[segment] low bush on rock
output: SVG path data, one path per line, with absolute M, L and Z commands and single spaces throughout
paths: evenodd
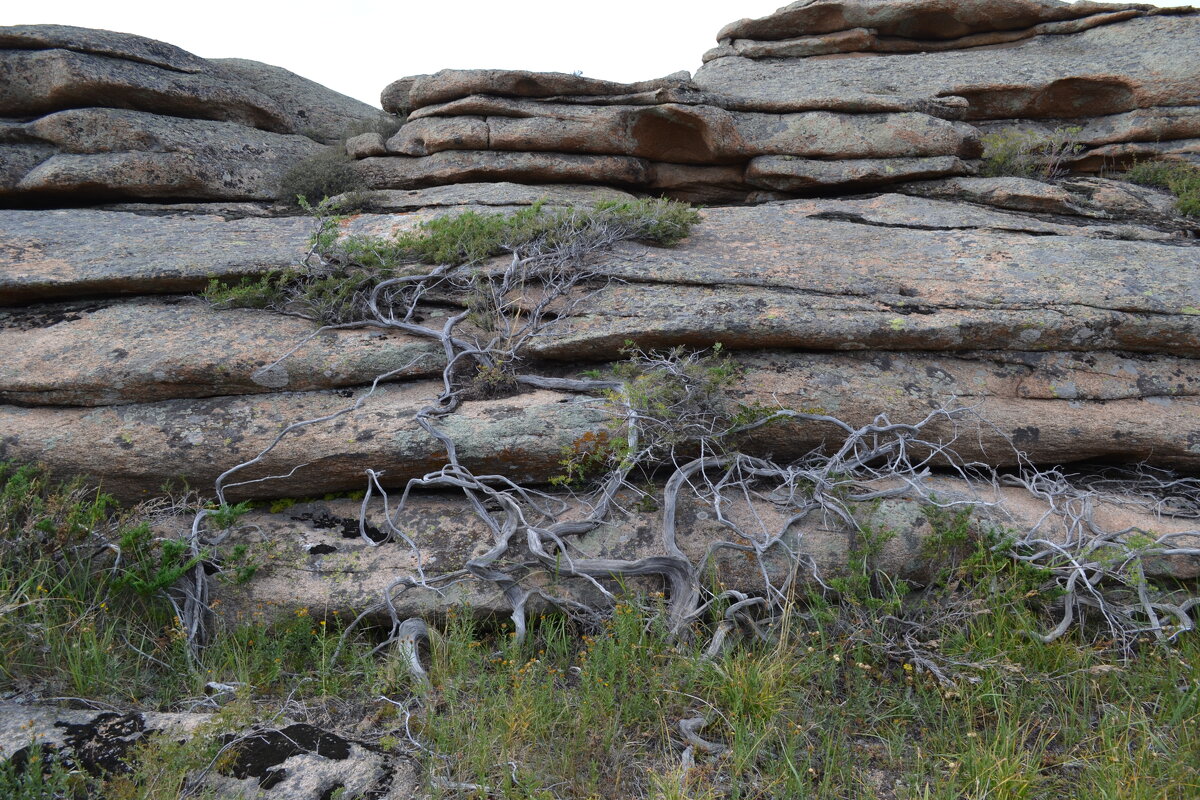
M 284 204 L 294 206 L 299 205 L 299 198 L 304 198 L 317 204 L 326 198 L 362 190 L 366 187 L 363 180 L 353 167 L 353 162 L 341 145 L 328 147 L 309 157 L 300 161 L 285 173 L 280 184 L 278 199 Z
M 1137 163 L 1124 175 L 1128 180 L 1143 185 L 1167 189 L 1177 197 L 1176 207 L 1179 213 L 1185 216 L 1200 217 L 1200 167 L 1189 163 L 1177 163 L 1158 161 Z
M 1047 180 L 1059 177 L 1065 173 L 1065 161 L 1083 149 L 1075 138 L 1082 130 L 1078 127 L 1060 127 L 1049 133 L 1030 130 L 1013 129 L 985 134 L 982 138 L 984 149 L 982 173 L 988 177 L 1020 177 Z
M 439 217 L 422 224 L 419 229 L 390 238 L 340 237 L 338 210 L 327 205 L 310 207 L 320 218 L 307 265 L 235 283 L 212 281 L 204 296 L 220 307 L 273 308 L 297 313 L 330 325 L 367 319 L 370 296 L 378 284 L 402 276 L 420 274 L 429 265 L 451 268 L 473 267 L 494 256 L 509 253 L 526 260 L 549 256 L 565 263 L 622 241 L 637 240 L 671 247 L 686 237 L 701 217 L 687 204 L 661 199 L 644 199 L 625 203 L 607 202 L 586 208 L 547 209 L 538 204 L 512 214 L 482 214 L 474 211 Z M 483 321 L 484 297 L 476 290 L 474 314 Z

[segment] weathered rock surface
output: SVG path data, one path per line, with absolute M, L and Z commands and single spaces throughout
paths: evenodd
M 279 390 L 302 391 L 368 384 L 381 374 L 405 368 L 396 378 L 427 376 L 440 372 L 445 356 L 439 344 L 379 329 L 318 331 L 318 326 L 305 320 L 253 309 L 217 310 L 198 298 L 169 297 L 43 305 L 0 311 L 0 324 L 7 356 L 0 364 L 0 402 L 28 405 L 114 405 L 176 398 L 250 394 Z M 280 364 L 275 364 L 299 345 L 298 349 Z
M 18 25 L 0 28 L 0 48 L 18 50 L 44 50 L 61 49 L 112 57 L 188 73 L 202 73 L 211 71 L 210 62 L 171 44 L 132 34 L 64 25 Z
M 468 182 L 567 183 L 586 183 L 601 175 L 603 182 L 621 187 L 647 186 L 650 182 L 649 166 L 646 161 L 629 157 L 542 153 L 475 151 L 446 151 L 424 158 L 394 157 L 364 159 L 355 163 L 356 169 L 371 189 L 408 189 Z
M 447 69 L 434 74 L 401 79 L 384 90 L 385 96 L 402 96 L 404 85 L 408 85 L 408 108 L 412 110 L 473 95 L 527 98 L 544 98 L 565 95 L 599 96 L 608 95 L 620 95 L 689 84 L 690 75 L 681 73 L 661 79 L 631 84 L 625 84 L 562 73 L 542 73 L 519 70 L 459 70 Z
M 251 485 L 230 494 L 250 496 L 302 496 L 360 489 L 367 469 L 384 470 L 391 485 L 442 467 L 447 456 L 441 444 L 418 426 L 412 417 L 436 397 L 436 385 L 428 381 L 382 385 L 368 398 L 365 387 L 334 392 L 286 393 L 77 409 L 0 407 L 0 456 L 25 461 L 45 461 L 64 473 L 101 476 L 105 490 L 127 500 L 152 496 L 167 477 L 184 479 L 189 485 L 210 485 L 225 469 L 259 455 L 285 427 L 297 421 L 327 416 L 362 401 L 359 410 L 331 422 L 304 428 L 283 439 L 270 455 L 236 481 L 289 473 L 297 464 L 307 464 L 285 480 Z M 444 422 L 445 430 L 456 440 L 468 467 L 485 473 L 502 472 L 516 480 L 544 481 L 559 471 L 562 451 L 587 430 L 597 431 L 610 415 L 591 401 L 544 390 L 504 400 L 471 402 Z
M 740 403 L 826 411 L 854 425 L 866 425 L 881 411 L 881 397 L 892 420 L 916 422 L 939 408 L 970 407 L 961 419 L 936 422 L 929 436 L 952 445 L 961 457 L 1001 465 L 1018 464 L 1018 450 L 1035 460 L 1059 462 L 1117 456 L 1188 469 L 1200 468 L 1200 370 L 1188 359 L 980 353 L 967 355 L 778 353 L 738 357 L 746 370 L 733 394 Z M 291 435 L 240 480 L 292 473 L 288 478 L 236 489 L 237 496 L 300 496 L 362 488 L 366 469 L 383 470 L 385 483 L 393 486 L 440 467 L 446 457 L 439 443 L 417 426 L 412 416 L 437 395 L 434 383 L 382 385 L 368 398 L 365 389 L 163 402 L 89 409 L 47 409 L 0 406 L 0 456 L 21 461 L 45 461 L 64 474 L 103 476 L 105 490 L 127 500 L 151 494 L 167 475 L 194 486 L 209 485 L 224 469 L 255 457 L 290 423 L 324 416 L 361 402 L 359 409 L 330 422 L 306 427 Z M 508 399 L 472 402 L 443 422 L 470 468 L 541 483 L 560 473 L 563 448 L 614 423 L 614 415 L 602 402 L 537 390 Z M 752 437 L 750 450 L 786 460 L 841 441 L 836 429 L 824 424 L 779 425 Z
M 31 744 L 36 743 L 47 760 L 55 760 L 96 776 L 126 772 L 135 747 L 163 736 L 182 741 L 212 737 L 229 743 L 228 757 L 203 775 L 188 776 L 196 781 L 190 788 L 210 797 L 249 800 L 324 800 L 340 789 L 362 796 L 399 800 L 413 796 L 418 784 L 415 766 L 404 756 L 393 756 L 310 724 L 285 721 L 235 728 L 209 714 L 75 710 L 43 705 L 0 704 L 0 760 L 24 769 Z
M 960 96 L 969 100 L 968 119 L 1075 118 L 1105 116 L 1149 108 L 1200 105 L 1200 91 L 1195 80 L 1200 67 L 1193 43 L 1200 28 L 1200 15 L 1140 17 L 1064 36 L 1036 36 L 997 51 L 989 48 L 854 58 L 798 58 L 758 61 L 739 56 L 717 58 L 704 65 L 695 75 L 695 83 L 704 91 L 761 98 L 809 98 L 815 95 L 850 97 L 861 95 L 928 97 Z M 931 14 L 921 17 L 939 25 L 946 18 L 930 3 Z M 863 4 L 890 9 L 892 4 Z
M 1150 5 L 1085 2 L 1068 3 L 1057 0 L 960 0 L 953 2 L 934 0 L 892 0 L 886 3 L 875 0 L 799 0 L 761 19 L 743 19 L 725 26 L 718 34 L 718 40 L 755 39 L 773 41 L 808 35 L 826 34 L 866 28 L 882 36 L 926 40 L 948 40 L 984 32 L 1026 29 L 1041 23 L 1080 19 L 1090 15 L 1128 10 L 1144 13 L 1153 9 Z
M 782 115 L 746 114 L 703 105 L 601 106 L 508 103 L 504 109 L 508 114 L 484 117 L 427 117 L 411 121 L 387 143 L 389 151 L 407 156 L 423 156 L 447 150 L 484 150 L 577 153 L 633 156 L 662 162 L 705 165 L 737 162 L 761 155 L 789 155 L 812 158 L 891 158 L 947 155 L 974 156 L 979 152 L 972 127 L 910 112 L 887 115 L 853 115 L 822 112 Z
M 907 194 L 944 200 L 982 204 L 998 208 L 1024 212 L 1085 217 L 1098 220 L 1133 222 L 1175 231 L 1183 234 L 1200 228 L 1200 222 L 1176 215 L 1176 198 L 1166 191 L 1111 179 L 1082 177 L 1051 183 L 1028 178 L 1012 177 L 979 178 L 973 177 L 957 177 L 943 180 L 907 184 L 899 190 Z
M 952 156 L 942 156 L 923 158 L 891 158 L 845 159 L 834 161 L 801 158 L 793 156 L 762 156 L 752 160 L 746 170 L 746 181 L 758 187 L 786 192 L 803 192 L 817 188 L 828 187 L 876 186 L 916 180 L 969 174 L 971 168 L 959 158 Z
M 376 212 L 402 212 L 470 206 L 505 208 L 541 203 L 548 207 L 563 206 L 592 206 L 600 202 L 627 202 L 635 199 L 635 195 L 602 185 L 574 185 L 566 184 L 532 185 L 503 182 L 491 183 L 462 183 L 411 190 L 379 190 L 370 192 L 364 202 L 365 209 Z
M 0 117 L 15 118 L 0 124 L 0 196 L 6 204 L 45 204 L 49 195 L 66 195 L 76 203 L 125 198 L 228 200 L 273 199 L 285 171 L 318 151 L 315 141 L 332 142 L 361 129 L 387 125 L 389 118 L 380 111 L 279 68 L 244 60 L 207 61 L 173 46 L 129 34 L 69 27 L 36 25 L 0 28 Z
M 340 142 L 359 128 L 388 124 L 392 120 L 375 107 L 333 91 L 319 84 L 280 67 L 246 59 L 215 59 L 209 62 L 241 84 L 250 87 L 277 103 L 287 118 L 290 132 L 300 134 L 324 143 Z
M 202 290 L 212 277 L 241 277 L 288 268 L 306 251 L 313 224 L 312 219 L 296 218 L 227 220 L 219 216 L 150 217 L 137 214 L 76 209 L 44 211 L 0 209 L 0 306 L 45 299 L 128 294 L 166 294 Z
M 10 117 L 30 117 L 72 108 L 95 107 L 126 108 L 189 118 L 222 120 L 281 133 L 289 132 L 287 117 L 279 106 L 265 95 L 212 74 L 181 72 L 105 56 L 57 49 L 53 50 L 0 50 L 0 115 Z
M 57 149 L 55 153 L 31 169 L 9 189 L 9 195 L 63 195 L 92 199 L 133 198 L 196 198 L 210 200 L 271 200 L 278 194 L 280 179 L 293 164 L 320 151 L 320 145 L 303 136 L 270 133 L 227 122 L 191 120 L 127 110 L 91 108 L 56 112 L 25 125 L 26 134 Z

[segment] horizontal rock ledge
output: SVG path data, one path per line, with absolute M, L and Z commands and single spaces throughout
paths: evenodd
M 228 219 L 207 215 L 155 217 L 129 213 L 73 209 L 38 211 L 0 209 L 0 235 L 6 246 L 0 250 L 0 306 L 46 299 L 131 294 L 166 294 L 203 290 L 212 277 L 237 278 L 292 267 L 305 252 L 316 222 L 305 217 Z
M 698 70 L 693 80 L 700 90 L 782 103 L 819 96 L 846 97 L 872 93 L 926 98 L 956 96 L 968 101 L 967 120 L 1040 118 L 1057 119 L 1108 116 L 1145 108 L 1200 106 L 1200 90 L 1196 85 L 1197 54 L 1193 45 L 1200 27 L 1200 13 L 1135 18 L 1068 35 L 1034 37 L 1005 46 L 1003 50 L 988 48 L 879 56 L 788 58 L 761 61 L 735 56 L 712 59 Z
M 778 40 L 803 35 L 821 35 L 857 28 L 870 28 L 882 35 L 937 40 L 955 39 L 972 34 L 1029 28 L 1042 23 L 1077 19 L 1100 13 L 1122 10 L 1150 11 L 1155 7 L 1145 4 L 1116 4 L 1092 2 L 1063 3 L 1056 0 L 959 0 L 951 5 L 923 0 L 895 0 L 883 4 L 866 0 L 803 0 L 788 5 L 769 15 L 756 19 L 743 19 L 726 25 L 718 34 L 718 39 L 745 39 Z
M 974 127 L 913 112 L 890 114 L 839 114 L 823 111 L 789 114 L 760 114 L 733 112 L 706 105 L 590 106 L 494 100 L 499 114 L 440 116 L 411 120 L 386 143 L 389 153 L 417 157 L 451 150 L 581 154 L 630 156 L 659 162 L 706 165 L 743 162 L 756 156 L 777 155 L 830 159 L 907 158 L 942 156 L 978 157 L 981 150 Z
M 728 39 L 720 46 L 704 54 L 704 62 L 727 56 L 736 56 L 755 59 L 816 57 L 824 55 L 870 53 L 917 53 L 940 52 L 1003 45 L 1040 36 L 1067 35 L 1144 16 L 1146 11 L 1131 8 L 1067 20 L 1042 22 L 1027 28 L 983 31 L 949 39 L 934 39 L 884 35 L 872 28 L 854 28 L 829 33 L 764 41 L 752 39 Z
M 287 116 L 275 102 L 263 94 L 215 74 L 187 73 L 106 56 L 56 49 L 52 50 L 0 50 L 0 116 L 29 117 L 66 109 L 101 106 L 132 109 L 181 117 L 222 120 L 280 133 L 291 132 Z
M 1030 355 L 1024 358 L 979 354 L 970 359 L 897 353 L 859 354 L 736 354 L 745 370 L 729 393 L 732 400 L 746 405 L 820 411 L 860 427 L 884 412 L 893 422 L 916 423 L 940 407 L 969 409 L 956 419 L 936 421 L 928 430 L 929 441 L 950 442 L 961 458 L 999 466 L 1017 464 L 1022 452 L 1035 462 L 1055 464 L 1106 457 L 1193 470 L 1200 469 L 1200 404 L 1195 361 L 1142 362 L 1134 358 Z M 0 458 L 45 463 L 57 474 L 102 476 L 104 489 L 126 500 L 151 496 L 168 478 L 207 488 L 221 472 L 255 457 L 289 424 L 328 415 L 353 405 L 366 391 L 358 390 L 179 400 L 93 409 L 0 407 Z M 420 381 L 383 385 L 353 413 L 296 431 L 240 479 L 293 473 L 285 479 L 229 490 L 232 497 L 301 496 L 362 489 L 367 469 L 385 471 L 384 482 L 394 486 L 443 466 L 446 456 L 440 444 L 416 425 L 412 416 L 436 395 L 440 384 Z M 616 425 L 616 413 L 601 400 L 536 390 L 506 399 L 469 402 L 442 422 L 469 468 L 542 484 L 561 473 L 564 447 Z M 746 447 L 787 462 L 816 448 L 838 446 L 843 435 L 825 423 L 785 423 L 752 433 Z
M 352 499 L 302 503 L 277 513 L 250 512 L 213 553 L 216 562 L 243 546 L 248 559 L 260 565 L 253 578 L 241 586 L 217 576 L 212 584 L 217 614 L 235 621 L 263 621 L 291 617 L 300 610 L 317 617 L 335 614 L 349 617 L 368 609 L 383 617 L 382 595 L 395 580 L 418 577 L 418 560 L 427 579 L 452 573 L 493 546 L 492 532 L 476 517 L 465 500 L 448 495 L 416 494 L 392 521 L 415 545 L 415 550 L 400 539 L 374 546 L 361 537 L 358 523 L 361 503 Z M 859 522 L 892 532 L 872 566 L 892 579 L 926 585 L 938 570 L 937 557 L 928 549 L 935 532 L 923 510 L 926 504 L 910 493 L 878 504 L 849 504 Z M 972 527 L 977 533 L 991 529 L 1019 533 L 1035 530 L 1040 538 L 1063 543 L 1068 537 L 1063 518 L 1043 500 L 1017 488 L 971 487 L 956 479 L 934 479 L 930 484 L 941 502 L 975 502 Z M 788 528 L 787 542 L 801 561 L 798 569 L 779 546 L 768 551 L 762 565 L 777 587 L 793 574 L 799 586 L 816 586 L 813 571 L 824 580 L 845 574 L 858 538 L 845 524 L 831 516 L 811 512 Z M 664 554 L 661 510 L 640 510 L 629 497 L 609 522 L 568 544 L 569 557 L 631 560 Z M 441 618 L 447 610 L 465 605 L 478 614 L 506 615 L 511 609 L 496 585 L 470 578 L 434 590 L 393 587 L 392 599 L 398 617 Z M 1157 535 L 1178 534 L 1170 543 L 1178 547 L 1200 547 L 1200 528 L 1196 520 L 1157 514 L 1116 495 L 1092 502 L 1093 521 L 1101 531 L 1114 532 L 1136 527 Z M 716 520 L 711 507 L 684 493 L 680 499 L 675 540 L 692 563 L 701 564 L 709 547 L 719 541 L 748 544 Z M 717 550 L 710 573 L 721 587 L 751 594 L 763 594 L 766 585 L 757 561 L 743 552 Z M 749 507 L 741 496 L 730 495 L 723 508 L 727 516 L 760 541 L 783 528 L 790 514 L 784 508 L 760 501 Z M 610 604 L 591 586 L 535 568 L 523 570 L 525 586 L 601 607 Z M 1145 560 L 1147 578 L 1200 578 L 1200 557 L 1174 556 Z M 369 505 L 365 519 L 369 536 L 379 539 L 388 528 L 380 501 Z M 657 578 L 632 578 L 623 583 L 626 591 L 661 591 L 663 586 Z M 529 555 L 522 542 L 514 540 L 512 556 L 500 563 L 517 563 Z M 190 528 L 190 518 L 163 527 L 165 535 L 177 535 Z M 615 581 L 604 581 L 612 592 L 621 592 Z M 530 609 L 546 607 L 535 595 Z M 577 506 L 567 516 L 579 515 Z
M 369 384 L 377 375 L 403 369 L 395 379 L 439 375 L 446 359 L 439 343 L 377 328 L 319 331 L 314 322 L 257 309 L 218 310 L 199 297 L 170 297 L 101 302 L 47 305 L 0 311 L 0 325 L 7 357 L 0 364 L 0 402 L 22 405 L 61 405 L 88 406 L 142 403 L 176 398 L 250 394 L 278 391 L 306 391 Z

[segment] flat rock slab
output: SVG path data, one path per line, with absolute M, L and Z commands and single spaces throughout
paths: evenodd
M 286 474 L 290 477 L 229 490 L 232 497 L 304 496 L 364 489 L 367 469 L 385 470 L 385 482 L 394 485 L 442 467 L 447 459 L 443 446 L 415 423 L 414 415 L 437 396 L 441 383 L 382 384 L 369 398 L 367 389 L 170 401 L 93 409 L 0 407 L 0 457 L 48 464 L 56 473 L 100 477 L 104 490 L 126 500 L 154 496 L 166 480 L 179 479 L 194 487 L 211 486 L 219 474 L 258 455 L 290 424 L 333 414 L 362 401 L 357 411 L 324 423 L 301 428 L 284 438 L 268 457 L 229 482 Z M 444 429 L 455 440 L 465 465 L 482 473 L 502 473 L 518 481 L 544 481 L 561 471 L 562 452 L 587 431 L 598 432 L 612 415 L 593 401 L 541 390 L 503 400 L 470 402 L 444 421 Z
M 207 215 L 159 217 L 81 209 L 55 210 L 0 210 L 0 306 L 46 299 L 128 294 L 173 293 L 203 290 L 211 278 L 249 276 L 294 266 L 306 252 L 315 221 L 308 217 L 228 219 Z
M 1077 118 L 1119 114 L 1140 108 L 1200 105 L 1200 57 L 1194 45 L 1200 30 L 1200 15 L 1143 17 L 1066 36 L 1040 36 L 999 49 L 979 48 L 958 51 L 878 56 L 756 60 L 739 57 L 716 58 L 697 71 L 694 82 L 704 91 L 776 101 L 809 99 L 815 96 L 848 97 L 875 95 L 935 98 L 958 95 L 969 100 L 968 119 Z
M 1185 230 L 1200 225 L 1178 216 L 1175 206 L 1176 199 L 1167 191 L 1112 179 L 1082 177 L 1051 183 L 1023 177 L 955 177 L 941 180 L 911 183 L 897 189 L 906 194 L 945 200 L 960 201 L 1031 213 L 1079 216 L 1103 220 L 1139 222 L 1176 230 Z
M 968 357 L 896 353 L 868 354 L 738 354 L 744 370 L 730 396 L 743 404 L 829 412 L 853 425 L 865 425 L 884 413 L 894 422 L 916 423 L 940 408 L 967 408 L 955 419 L 940 420 L 929 428 L 929 441 L 952 444 L 962 458 L 1001 466 L 1019 463 L 1022 452 L 1039 464 L 1109 457 L 1188 469 L 1200 467 L 1200 375 L 1194 361 L 1109 357 L 978 354 Z M 315 495 L 364 489 L 366 469 L 383 470 L 385 483 L 393 486 L 440 468 L 447 458 L 440 444 L 418 427 L 412 416 L 436 395 L 440 383 L 383 384 L 368 398 L 364 389 L 159 402 L 92 409 L 0 407 L 0 458 L 44 463 L 60 475 L 102 476 L 104 489 L 126 500 L 152 496 L 167 478 L 206 488 L 225 470 L 255 457 L 291 423 L 327 416 L 360 402 L 355 412 L 295 431 L 259 463 L 230 481 L 277 475 L 289 477 L 230 490 L 231 496 L 268 497 Z M 543 484 L 561 473 L 564 447 L 615 426 L 616 414 L 601 400 L 537 390 L 507 399 L 471 402 L 442 422 L 468 468 Z M 750 437 L 749 451 L 789 461 L 817 448 L 839 447 L 843 435 L 825 423 L 796 423 L 765 428 Z
M 213 583 L 218 612 L 230 620 L 265 622 L 306 612 L 312 616 L 353 615 L 372 608 L 383 617 L 382 601 L 388 590 L 398 617 L 440 618 L 449 608 L 467 605 L 477 614 L 506 615 L 511 607 L 493 583 L 473 579 L 459 580 L 436 591 L 422 587 L 402 588 L 393 584 L 402 578 L 433 579 L 456 572 L 493 547 L 493 534 L 461 497 L 414 494 L 402 512 L 392 512 L 391 523 L 410 540 L 382 541 L 389 524 L 378 499 L 367 507 L 364 526 L 371 543 L 362 538 L 359 525 L 360 501 L 344 500 L 300 503 L 278 513 L 258 511 L 246 515 L 214 553 L 217 564 L 236 547 L 259 567 L 251 580 L 240 585 L 217 578 Z M 761 540 L 787 527 L 787 543 L 806 565 L 795 576 L 801 585 L 814 581 L 813 571 L 824 580 L 846 573 L 857 537 L 844 523 L 815 512 L 790 523 L 787 508 L 762 501 L 751 506 L 734 494 L 726 496 L 722 511 L 747 534 Z M 858 521 L 894 533 L 875 557 L 874 567 L 894 579 L 925 585 L 938 569 L 927 548 L 934 531 L 920 500 L 910 493 L 875 504 L 849 504 Z M 955 479 L 937 479 L 929 486 L 942 502 L 973 502 L 975 529 L 1000 528 L 1022 534 L 1031 531 L 1048 541 L 1066 541 L 1068 530 L 1059 511 L 1021 488 L 972 487 Z M 567 544 L 570 557 L 633 560 L 665 554 L 661 510 L 637 510 L 631 501 L 602 526 Z M 1135 528 L 1173 536 L 1172 547 L 1200 546 L 1200 528 L 1196 520 L 1159 514 L 1119 497 L 1095 499 L 1092 519 L 1101 531 L 1114 532 Z M 677 545 L 694 564 L 703 565 L 708 547 L 722 540 L 744 545 L 750 542 L 719 522 L 708 505 L 685 492 L 680 498 L 676 534 Z M 712 573 L 724 588 L 759 595 L 766 589 L 758 563 L 741 552 L 716 550 Z M 603 597 L 583 581 L 559 577 L 537 568 L 524 572 L 523 583 L 579 601 L 605 605 Z M 1147 576 L 1188 579 L 1200 576 L 1200 557 L 1175 556 L 1146 561 Z M 768 575 L 777 586 L 789 575 L 792 562 L 776 547 L 762 561 Z M 660 591 L 660 580 L 632 578 L 625 590 Z M 163 527 L 163 535 L 176 536 L 190 529 L 190 517 Z M 503 563 L 520 563 L 529 553 L 518 542 Z M 573 500 L 563 497 L 572 518 L 580 512 Z M 620 592 L 615 581 L 607 581 L 609 590 Z
M 1200 353 L 1200 248 L 1169 237 L 1160 242 L 1101 239 L 1094 227 L 940 201 L 885 195 L 869 199 L 792 201 L 747 208 L 708 208 L 688 239 L 670 250 L 625 243 L 595 258 L 596 270 L 640 288 L 664 285 L 679 293 L 678 313 L 689 313 L 684 296 L 703 299 L 708 310 L 725 299 L 738 304 L 750 289 L 780 292 L 752 298 L 763 303 L 760 314 L 739 318 L 747 333 L 763 328 L 749 319 L 769 319 L 777 332 L 794 323 L 816 337 L 793 340 L 791 346 L 902 349 L 1120 349 L 1193 355 Z M 656 304 L 661 323 L 680 317 L 669 309 L 670 297 L 647 290 L 647 305 Z M 704 331 L 705 310 L 681 326 Z M 592 306 L 597 321 L 610 312 L 602 304 Z M 629 306 L 613 305 L 614 316 Z
M 587 183 L 602 175 L 606 182 L 617 186 L 636 187 L 651 183 L 650 166 L 645 160 L 629 157 L 547 153 L 494 152 L 481 151 L 444 151 L 425 157 L 373 157 L 355 162 L 355 168 L 370 189 L 411 189 L 457 183 L 502 181 L 531 184 L 567 183 L 572 184 Z
M 954 156 L 943 156 L 923 158 L 884 158 L 820 160 L 783 156 L 760 156 L 751 161 L 746 172 L 746 181 L 757 187 L 785 192 L 803 192 L 829 187 L 870 187 L 932 178 L 970 174 L 971 169 L 965 162 Z
M 757 156 L 778 155 L 833 159 L 904 158 L 940 156 L 975 157 L 981 152 L 975 128 L 915 112 L 888 114 L 841 114 L 824 111 L 788 114 L 761 114 L 727 111 L 715 106 L 674 104 L 596 106 L 496 100 L 491 111 L 483 115 L 427 117 L 410 121 L 386 143 L 390 153 L 420 157 L 451 150 L 479 150 L 632 156 L 658 162 L 707 165 L 742 162 Z
M 383 95 L 385 103 L 384 108 L 390 111 L 411 110 L 477 94 L 505 97 L 540 98 L 567 95 L 602 96 L 607 95 L 620 95 L 651 89 L 689 84 L 687 73 L 656 80 L 626 84 L 563 73 L 489 69 L 467 70 L 446 69 L 433 74 L 401 79 L 385 88 Z
M 615 189 L 599 185 L 531 185 L 506 182 L 490 183 L 467 183 L 408 190 L 378 190 L 369 192 L 363 204 L 366 210 L 376 212 L 396 211 L 400 212 L 466 206 L 493 206 L 500 207 L 527 206 L 540 203 L 549 206 L 593 206 L 601 202 L 629 202 L 635 199 L 634 195 Z
M 112 405 L 180 398 L 251 394 L 280 390 L 303 391 L 370 384 L 377 375 L 402 369 L 395 380 L 439 373 L 446 357 L 438 343 L 378 329 L 318 331 L 318 326 L 306 320 L 255 309 L 218 310 L 197 297 L 168 297 L 34 306 L 0 311 L 0 348 L 8 355 L 0 363 L 0 402 L 24 405 Z

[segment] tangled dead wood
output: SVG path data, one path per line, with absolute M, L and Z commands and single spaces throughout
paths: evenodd
M 509 247 L 505 266 L 467 264 L 412 268 L 357 289 L 352 304 L 361 319 L 337 324 L 397 330 L 439 342 L 445 358 L 440 393 L 414 415 L 416 423 L 446 449 L 445 466 L 407 482 L 399 496 L 387 490 L 378 471 L 367 470 L 359 533 L 373 547 L 382 542 L 367 535 L 366 510 L 371 502 L 383 503 L 386 540 L 401 540 L 414 552 L 416 570 L 393 580 L 378 603 L 358 618 L 385 613 L 393 626 L 384 648 L 395 646 L 419 685 L 427 682 L 416 644 L 426 633 L 423 621 L 403 619 L 396 609 L 397 597 L 415 587 L 440 593 L 458 581 L 485 581 L 504 592 L 518 640 L 526 635 L 527 608 L 532 598 L 594 623 L 615 600 L 612 580 L 659 577 L 667 591 L 667 622 L 674 637 L 690 637 L 714 606 L 727 604 L 712 631 L 707 653 L 716 656 L 734 631 L 744 627 L 762 632 L 796 595 L 796 579 L 803 573 L 828 590 L 825 579 L 799 546 L 798 522 L 815 517 L 834 520 L 853 533 L 868 534 L 855 508 L 903 495 L 944 511 L 991 509 L 1003 519 L 1002 486 L 1018 486 L 1049 508 L 1042 522 L 997 538 L 995 547 L 1014 559 L 1040 568 L 1062 595 L 1059 622 L 1040 637 L 1047 642 L 1061 636 L 1085 614 L 1099 615 L 1114 643 L 1126 650 L 1140 634 L 1168 639 L 1194 627 L 1195 597 L 1179 597 L 1151 588 L 1142 566 L 1148 559 L 1200 555 L 1180 534 L 1160 535 L 1141 529 L 1105 530 L 1093 518 L 1094 504 L 1114 498 L 1154 514 L 1200 517 L 1200 482 L 1148 470 L 1077 477 L 1027 464 L 1007 475 L 957 457 L 953 444 L 962 432 L 987 424 L 969 406 L 944 406 L 913 422 L 897 423 L 882 414 L 866 425 L 854 426 L 830 414 L 781 409 L 737 408 L 721 394 L 737 370 L 723 353 L 629 351 L 630 360 L 607 377 L 573 379 L 540 375 L 528 368 L 523 357 L 532 339 L 552 334 L 556 323 L 604 283 L 588 265 L 591 254 L 638 235 L 638 229 L 611 215 L 574 211 L 559 216 L 561 228 Z M 612 412 L 612 438 L 565 465 L 564 485 L 590 473 L 589 488 L 568 488 L 565 494 L 521 484 L 502 474 L 477 475 L 461 462 L 455 441 L 441 426 L 480 382 L 583 393 Z M 490 547 L 456 572 L 427 575 L 418 548 L 397 521 L 415 491 L 457 490 L 491 533 Z M 590 557 L 575 545 L 579 537 L 606 523 L 630 496 L 655 502 L 661 513 L 661 553 L 629 560 Z M 778 424 L 822 424 L 839 432 L 836 442 L 785 465 L 739 449 L 746 434 Z M 687 557 L 675 541 L 680 498 L 685 494 L 706 504 L 728 534 L 696 562 Z M 718 550 L 742 551 L 759 565 L 763 584 L 756 594 L 708 590 L 704 570 Z M 208 636 L 207 585 L 202 568 L 187 576 L 181 613 L 192 648 L 201 648 Z M 304 426 L 325 423 L 359 408 L 370 392 L 334 414 L 292 423 L 255 458 L 228 469 L 215 483 L 221 505 L 239 472 L 259 462 L 284 438 Z M 524 578 L 534 566 L 589 586 L 603 602 L 591 605 L 531 584 Z M 325 277 L 344 267 L 346 252 L 318 234 L 306 268 Z M 910 634 L 891 645 L 944 678 L 942 669 Z M 457 297 L 461 308 L 436 326 L 423 322 L 422 305 Z M 951 474 L 975 488 L 971 497 L 939 497 L 937 476 Z M 196 516 L 189 541 L 197 555 L 210 539 L 203 511 Z M 773 579 L 765 561 L 782 557 L 792 566 L 783 580 Z M 783 509 L 784 523 L 770 527 L 756 508 Z M 370 391 L 405 368 L 378 375 Z M 643 488 L 649 479 L 663 487 L 651 497 Z M 1051 518 L 1067 535 L 1049 536 Z M 292 473 L 253 479 L 253 483 L 286 478 Z

